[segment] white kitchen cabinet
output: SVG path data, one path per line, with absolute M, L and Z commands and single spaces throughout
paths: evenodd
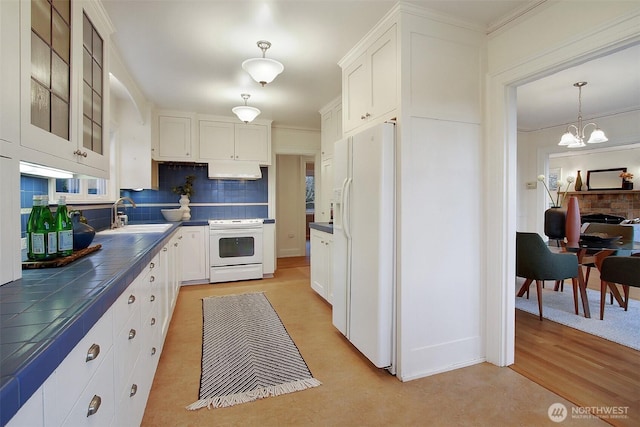
M 263 165 L 269 165 L 271 161 L 270 125 L 258 123 L 244 124 L 223 121 L 199 120 L 199 160 L 203 162 L 214 160 L 256 161 Z
M 113 316 L 114 310 L 109 309 L 66 357 L 44 384 L 44 415 L 46 425 L 107 425 L 111 422 L 115 405 L 113 376 L 114 368 L 112 355 L 113 337 Z M 101 400 L 100 407 L 95 415 L 87 417 L 88 407 L 94 395 L 99 396 Z M 87 420 L 78 424 L 70 424 L 70 421 Z M 99 381 L 93 381 L 99 377 Z M 59 392 L 64 389 L 64 393 Z
M 321 109 L 319 112 L 321 116 L 321 158 L 324 159 L 333 157 L 334 147 L 334 142 L 342 138 L 342 96 L 339 96 Z
M 44 413 L 43 392 L 44 386 L 41 386 L 28 400 L 20 409 L 18 413 L 12 417 L 6 425 L 6 427 L 44 427 Z
M 316 202 L 315 222 L 329 222 L 331 219 L 331 213 L 333 194 L 333 158 L 328 158 L 321 161 L 320 191 L 319 196 Z
M 339 64 L 343 69 L 343 120 L 344 132 L 348 133 L 366 123 L 380 118 L 396 109 L 399 101 L 398 90 L 398 66 L 396 25 L 394 24 L 378 38 L 373 41 L 364 52 L 350 62 Z
M 114 393 L 113 358 L 113 353 L 111 350 L 104 356 L 105 359 L 87 385 L 80 396 L 62 425 L 64 427 L 83 427 L 112 426 L 116 409 Z M 64 388 L 58 389 L 58 393 Z
M 333 273 L 332 267 L 333 263 L 333 238 L 332 234 L 314 229 L 311 229 L 310 234 L 311 282 L 311 288 L 331 304 L 333 300 L 332 277 Z
M 118 147 L 118 160 L 116 164 L 118 171 L 118 186 L 122 189 L 159 189 L 158 162 L 152 159 L 151 126 L 150 116 L 143 123 L 139 121 L 137 112 L 132 102 L 125 100 L 117 100 L 117 108 L 111 110 L 115 113 Z
M 179 252 L 181 236 L 179 228 L 167 243 L 165 257 L 162 249 L 134 280 L 67 356 L 33 396 L 20 409 L 9 422 L 8 426 L 84 426 L 139 425 L 142 419 L 166 334 L 162 324 L 168 324 L 175 304 L 181 261 Z M 94 415 L 88 415 L 90 404 L 97 402 L 98 396 L 100 403 Z
M 209 230 L 208 226 L 187 226 L 182 229 L 182 246 L 181 255 L 182 267 L 181 282 L 185 282 L 204 283 L 208 282 L 209 270 Z
M 0 193 L 4 199 L 0 205 L 0 246 L 0 285 L 19 279 L 22 275 L 21 263 L 20 204 L 20 184 L 19 163 L 15 144 L 0 140 Z
M 16 105 L 20 112 L 21 128 L 20 143 L 24 149 L 21 159 L 100 178 L 109 178 L 109 55 L 110 35 L 114 31 L 101 4 L 96 1 L 70 2 L 71 25 L 62 24 L 63 20 L 54 12 L 53 26 L 57 29 L 54 34 L 61 38 L 66 33 L 70 35 L 70 47 L 65 49 L 66 43 L 60 40 L 53 51 L 31 28 L 32 6 L 37 4 L 39 8 L 33 11 L 33 16 L 50 8 L 44 3 L 21 1 L 20 6 L 20 26 L 20 67 L 23 71 L 20 76 L 20 106 Z M 53 3 L 54 7 L 63 7 L 69 3 Z M 38 102 L 31 103 L 35 92 Z M 38 34 L 48 33 L 43 28 Z
M 192 126 L 193 120 L 190 115 L 179 113 L 162 113 L 157 116 L 156 136 L 152 134 L 152 139 L 154 143 L 152 150 L 152 156 L 154 160 L 177 161 L 195 161 L 197 156 L 193 149 Z

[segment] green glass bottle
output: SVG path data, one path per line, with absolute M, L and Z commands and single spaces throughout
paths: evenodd
M 57 235 L 57 250 L 58 256 L 68 256 L 73 254 L 73 225 L 68 213 L 65 196 L 61 196 L 59 199 L 55 217 L 55 228 Z
M 34 195 L 32 199 L 33 200 L 31 212 L 28 219 L 26 227 L 27 247 L 27 255 L 29 260 L 36 260 L 35 253 L 44 253 L 44 236 L 36 237 L 36 251 L 34 254 L 34 233 L 36 229 L 37 222 L 41 209 L 41 195 Z
M 35 254 L 35 245 L 34 248 L 34 252 L 36 260 L 47 260 L 57 258 L 57 234 L 55 228 L 55 224 L 53 216 L 49 207 L 49 203 L 48 196 L 43 196 L 41 210 L 37 222 L 36 229 L 36 233 L 38 236 L 39 242 L 41 238 L 44 243 L 44 253 L 40 253 L 40 247 L 37 254 Z

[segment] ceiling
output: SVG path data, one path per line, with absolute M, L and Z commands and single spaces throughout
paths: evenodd
M 337 63 L 394 5 L 396 1 L 358 0 L 275 0 L 267 1 L 233 0 L 101 0 L 116 30 L 113 39 L 122 59 L 148 100 L 158 108 L 227 116 L 232 116 L 231 108 L 242 104 L 241 93 L 250 93 L 249 104 L 263 111 L 258 118 L 273 120 L 273 126 L 320 129 L 319 109 L 341 94 L 341 70 Z M 572 86 L 575 81 L 586 80 L 590 84 L 583 89 L 583 116 L 640 107 L 640 47 L 617 55 L 626 63 L 622 66 L 608 59 L 593 61 L 523 86 L 518 91 L 518 122 L 521 129 L 537 129 L 575 121 L 577 114 L 577 89 Z M 545 0 L 426 0 L 408 2 L 469 22 L 490 32 Z M 264 88 L 254 81 L 240 67 L 245 59 L 262 56 L 256 44 L 257 40 L 268 40 L 273 44 L 265 56 L 283 62 L 285 71 Z

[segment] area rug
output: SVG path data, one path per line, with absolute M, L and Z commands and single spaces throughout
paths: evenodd
M 259 399 L 303 390 L 321 385 L 320 381 L 314 378 L 296 346 L 287 332 L 279 317 L 263 293 L 245 294 L 203 298 L 203 320 L 202 369 L 200 383 L 199 399 L 186 409 L 193 410 L 205 407 L 211 408 L 226 407 Z
M 599 319 L 600 292 L 595 290 L 587 289 L 591 318 L 584 318 L 581 300 L 579 298 L 579 315 L 574 314 L 573 291 L 570 283 L 565 283 L 563 292 L 553 291 L 553 283 L 548 281 L 542 293 L 543 311 L 543 318 L 589 333 L 640 351 L 640 300 L 629 299 L 629 308 L 626 312 L 615 302 L 611 305 L 608 293 L 605 306 L 604 321 Z M 534 283 L 530 288 L 530 298 L 522 297 L 516 297 L 515 308 L 537 315 L 538 311 L 537 297 Z M 524 281 L 517 280 L 516 293 Z

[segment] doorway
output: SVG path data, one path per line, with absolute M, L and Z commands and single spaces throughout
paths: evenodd
M 315 163 L 313 157 L 301 155 L 276 155 L 277 166 L 276 183 L 276 213 L 278 220 L 276 229 L 277 253 L 277 258 L 296 257 L 309 257 L 309 223 L 314 221 L 315 197 Z

